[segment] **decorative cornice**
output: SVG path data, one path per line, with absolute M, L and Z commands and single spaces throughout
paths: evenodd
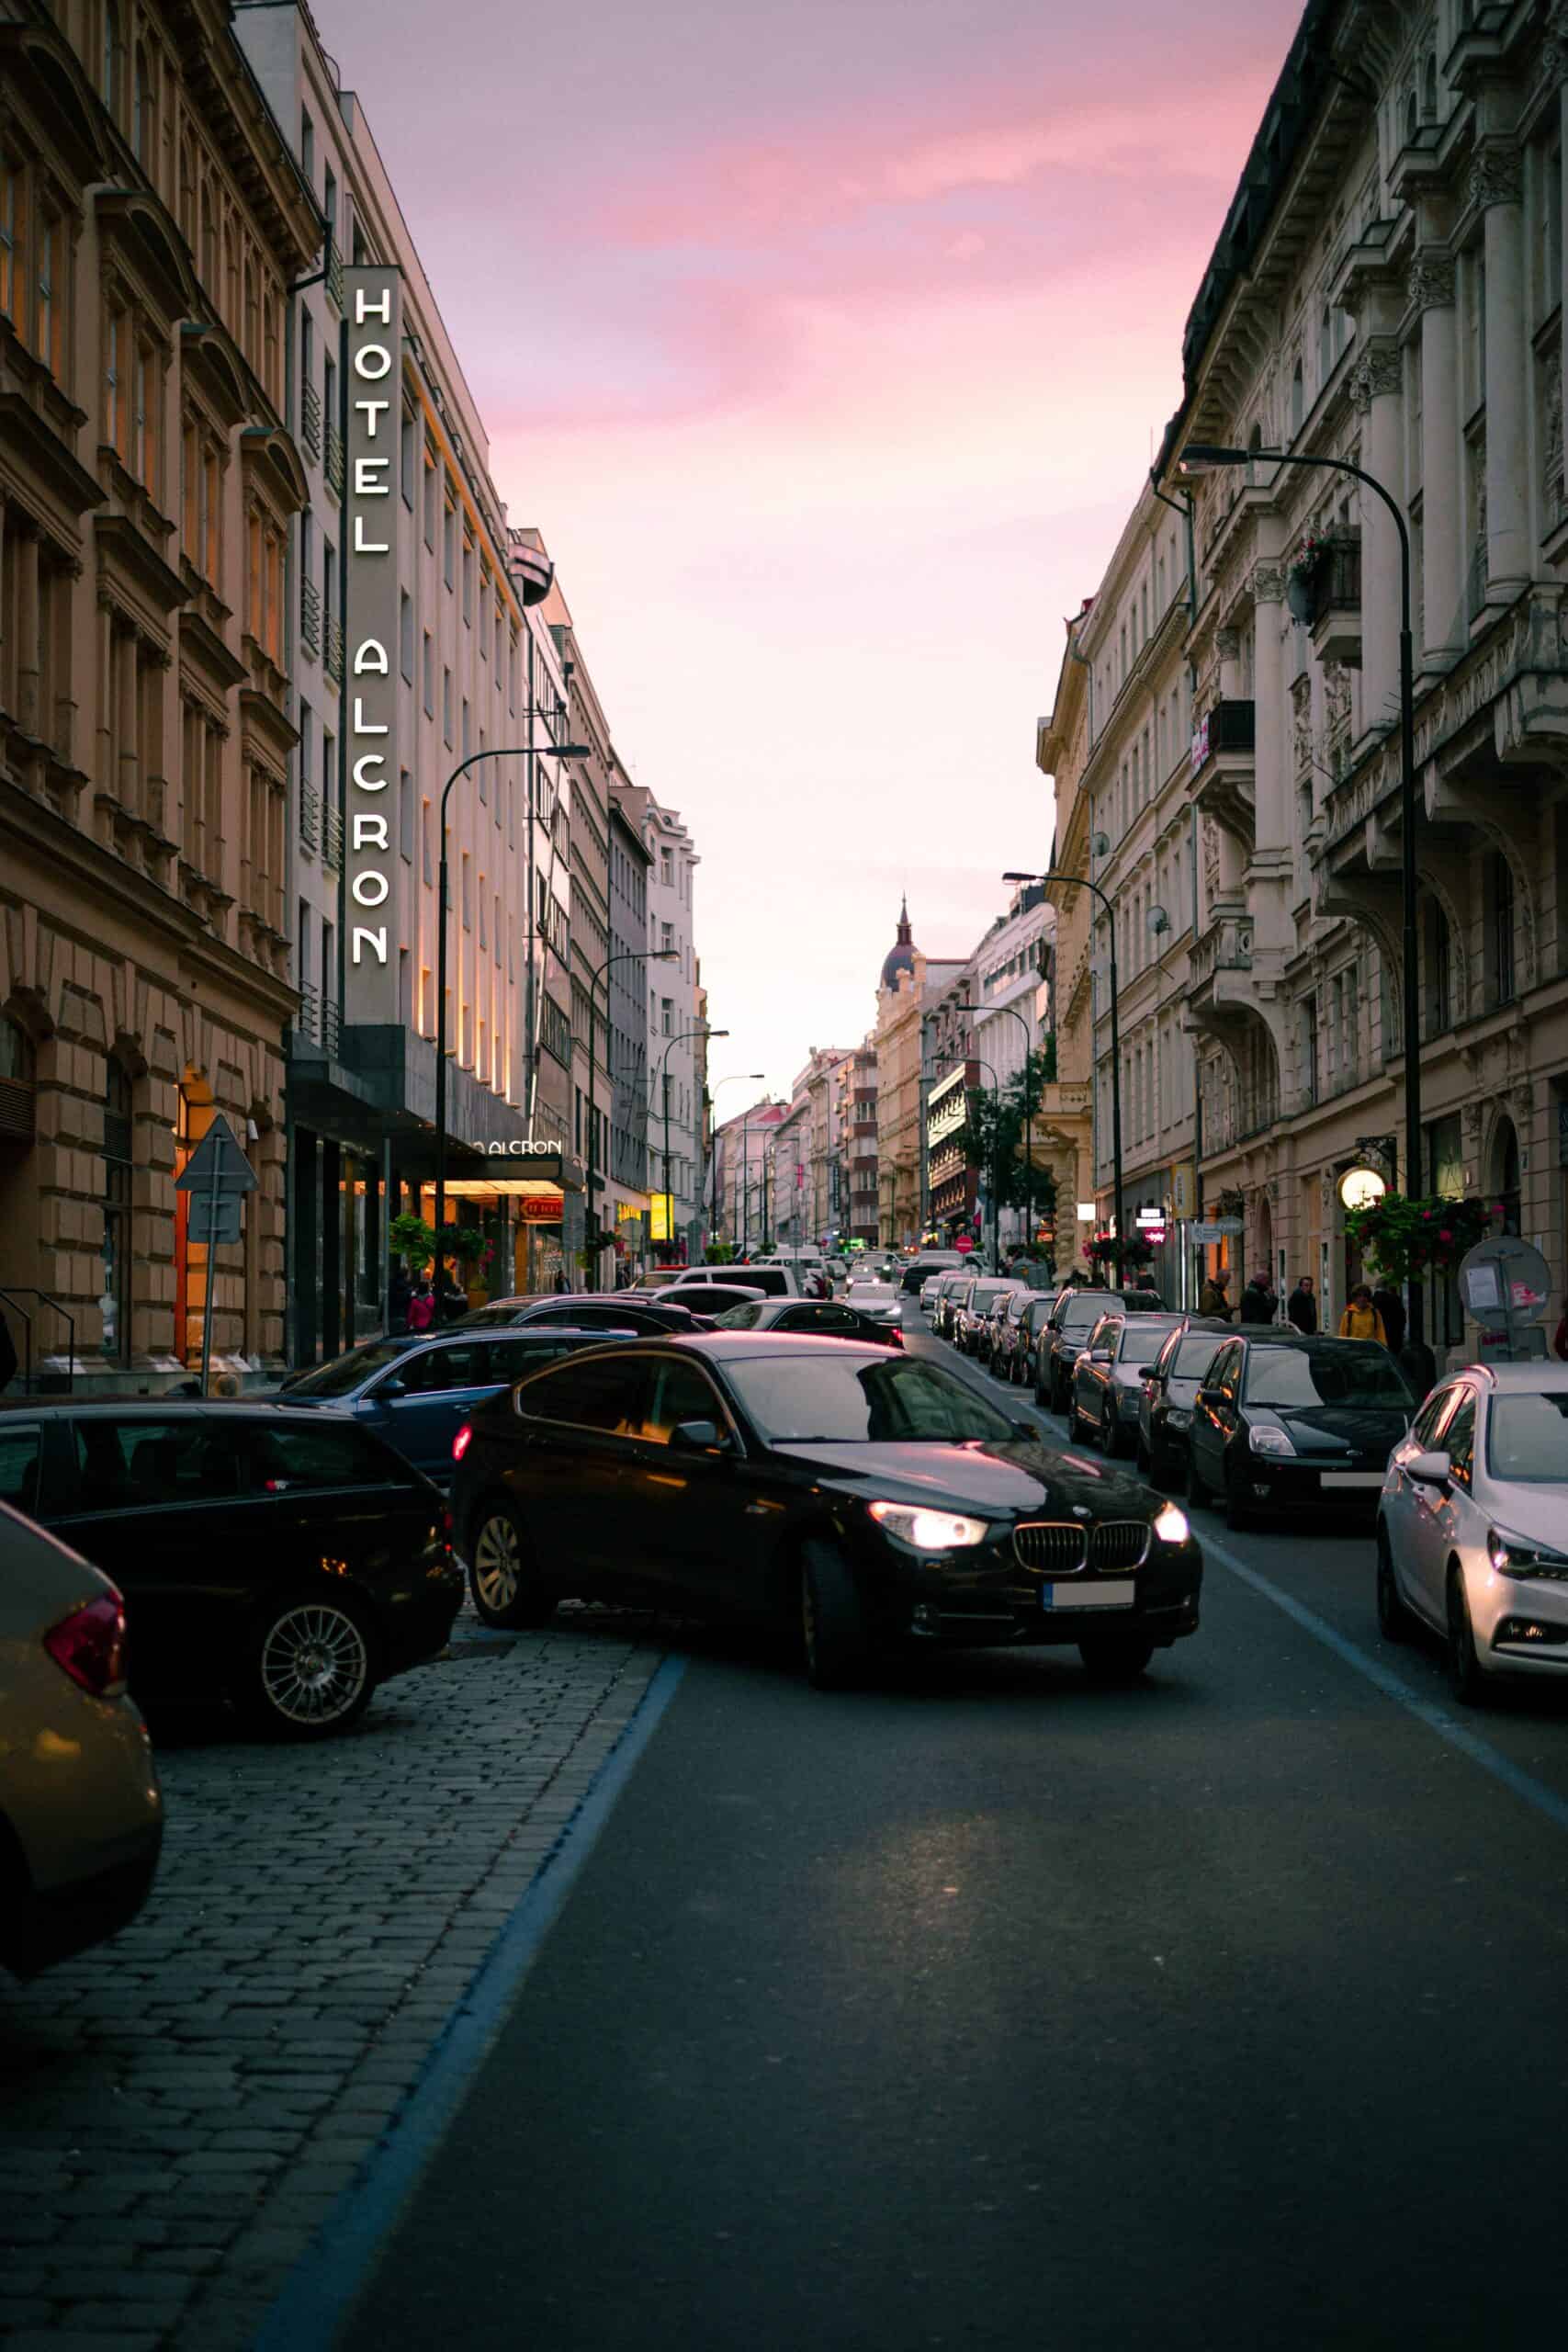
M 1214 636 L 1216 654 L 1221 662 L 1233 661 L 1238 658 L 1240 650 L 1240 630 L 1235 628 L 1225 627 L 1216 629 Z
M 1254 565 L 1251 575 L 1251 592 L 1255 604 L 1280 603 L 1284 594 L 1284 568 L 1275 563 L 1259 562 Z
M 1455 302 L 1455 264 L 1451 257 L 1439 252 L 1427 251 L 1416 254 L 1410 264 L 1407 277 L 1408 299 L 1420 311 L 1452 307 Z
M 1517 141 L 1503 138 L 1490 138 L 1478 144 L 1471 164 L 1468 188 L 1469 199 L 1483 209 L 1501 204 L 1517 204 L 1522 200 L 1522 154 Z
M 1350 400 L 1357 411 L 1364 414 L 1375 398 L 1398 394 L 1403 389 L 1403 367 L 1401 352 L 1396 345 L 1382 345 L 1371 346 L 1364 352 L 1350 373 L 1347 387 Z

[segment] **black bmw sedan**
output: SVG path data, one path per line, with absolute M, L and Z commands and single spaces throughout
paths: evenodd
M 1197 1630 L 1201 1559 L 1183 1513 L 1123 1474 L 1045 1448 L 1033 1426 L 1012 1421 L 942 1365 L 878 1347 L 757 1331 L 588 1351 L 529 1379 L 479 1408 L 457 1442 L 454 1529 L 480 1616 L 506 1627 L 543 1623 L 562 1598 L 626 1599 L 799 1623 L 809 1678 L 820 1689 L 852 1684 L 874 1651 L 897 1645 L 1075 1644 L 1090 1670 L 1112 1678 L 1139 1674 L 1156 1649 Z

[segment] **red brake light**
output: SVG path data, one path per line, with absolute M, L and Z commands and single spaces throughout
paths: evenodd
M 903 1349 L 905 1343 L 902 1331 L 896 1327 L 889 1329 L 889 1343 L 896 1348 Z
M 106 1594 L 81 1605 L 44 1634 L 44 1646 L 61 1668 L 82 1688 L 96 1697 L 113 1697 L 124 1690 L 124 1605 L 117 1594 Z
M 452 1449 L 452 1457 L 455 1463 L 461 1463 L 471 1441 L 472 1431 L 471 1423 L 465 1422 L 458 1430 L 453 1441 Z

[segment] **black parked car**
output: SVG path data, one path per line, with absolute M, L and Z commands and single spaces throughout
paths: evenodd
M 901 1349 L 905 1345 L 901 1325 L 840 1301 L 788 1300 L 768 1299 L 739 1305 L 717 1317 L 716 1329 L 757 1330 L 849 1340 L 887 1348 Z
M 743 1269 L 734 1281 L 716 1278 L 712 1283 L 682 1284 L 677 1302 L 688 1316 L 711 1321 L 721 1317 L 733 1307 L 767 1298 L 769 1295 L 763 1284 L 744 1279 L 748 1270 Z
M 952 1372 L 928 1359 L 818 1340 L 728 1331 L 685 1342 L 630 1343 L 551 1368 L 476 1412 L 454 1481 L 454 1520 L 480 1615 L 503 1625 L 543 1623 L 562 1597 L 631 1598 L 800 1623 L 810 1679 L 823 1689 L 851 1682 L 874 1650 L 891 1645 L 1075 1644 L 1092 1670 L 1115 1677 L 1140 1673 L 1155 1650 L 1197 1629 L 1201 1560 L 1183 1513 L 1127 1476 L 1066 1463 Z
M 1155 1362 L 1144 1371 L 1138 1410 L 1136 1446 L 1138 1468 L 1158 1487 L 1179 1484 L 1185 1479 L 1189 1433 L 1196 1396 L 1224 1340 L 1234 1334 L 1234 1327 L 1213 1320 L 1194 1318 L 1165 1338 Z
M 1419 1405 L 1394 1359 L 1375 1341 L 1332 1338 L 1288 1338 L 1271 1327 L 1224 1343 L 1196 1395 L 1189 1437 L 1187 1493 L 1196 1506 L 1219 1494 L 1233 1529 L 1268 1512 L 1340 1511 L 1359 1507 L 1369 1526 L 1373 1522 L 1390 1453 L 1404 1436 Z
M 591 1294 L 561 1294 L 542 1297 L 521 1295 L 490 1303 L 467 1314 L 455 1328 L 466 1329 L 551 1323 L 569 1328 L 621 1331 L 628 1329 L 645 1335 L 684 1334 L 711 1328 L 711 1319 L 679 1303 L 671 1293 L 651 1299 L 616 1292 Z
M 138 1699 L 233 1703 L 251 1726 L 302 1739 L 343 1729 L 363 1712 L 378 1681 L 419 1664 L 443 1649 L 463 1592 L 441 1494 L 409 1462 L 357 1422 L 276 1404 L 164 1402 L 25 1404 L 0 1411 L 6 1499 L 48 1528 L 112 1579 L 126 1601 L 130 1687 Z

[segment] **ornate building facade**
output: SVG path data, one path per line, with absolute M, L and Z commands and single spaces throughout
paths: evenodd
M 6 0 L 0 6 L 0 1282 L 35 1373 L 75 1358 L 78 1378 L 108 1389 L 163 1383 L 199 1358 L 209 1283 L 216 1359 L 252 1369 L 280 1360 L 284 1337 L 284 1037 L 296 1011 L 286 896 L 288 775 L 295 740 L 285 666 L 286 548 L 307 485 L 283 413 L 286 289 L 321 250 L 323 222 L 232 37 L 227 7 L 138 0 Z M 192 1237 L 176 1178 L 217 1110 L 226 1114 L 257 1175 L 238 1241 L 211 1250 Z

